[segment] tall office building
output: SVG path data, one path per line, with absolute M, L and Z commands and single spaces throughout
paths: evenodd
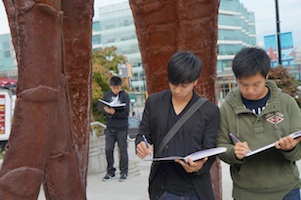
M 218 81 L 217 79 L 218 87 L 218 99 L 223 99 L 227 93 L 231 90 L 235 81 L 231 68 L 233 59 L 237 52 L 243 48 L 249 46 L 256 46 L 255 18 L 254 13 L 247 10 L 239 0 L 221 0 L 220 4 L 218 20 L 218 25 L 217 60 L 217 73 Z
M 128 1 L 125 0 L 123 3 L 115 4 L 98 8 L 94 8 L 99 10 L 99 15 L 93 20 L 92 45 L 94 50 L 100 49 L 111 46 L 117 47 L 117 54 L 125 55 L 128 59 L 128 61 L 132 68 L 132 76 L 130 82 L 131 89 L 134 91 L 145 91 L 146 87 L 145 76 L 136 34 L 135 26 L 131 10 Z M 220 5 L 218 21 L 218 25 L 217 70 L 218 82 L 222 92 L 219 93 L 221 98 L 223 98 L 224 92 L 230 89 L 231 85 L 229 83 L 234 81 L 230 66 L 234 55 L 242 48 L 246 46 L 253 46 L 256 44 L 255 29 L 255 24 L 254 13 L 247 10 L 239 0 L 221 0 Z M 15 55 L 9 34 L 0 35 L 0 73 L 5 74 L 8 76 L 16 76 L 17 72 L 17 67 Z
M 12 42 L 11 36 L 8 32 L 8 34 L 1 34 L 0 37 L 0 77 L 16 77 L 17 75 L 18 70 L 17 69 L 17 62 L 16 60 L 14 48 Z
M 144 70 L 142 64 L 140 52 L 137 39 L 135 26 L 132 14 L 128 1 L 121 3 L 99 8 L 99 18 L 93 21 L 92 44 L 94 50 L 101 49 L 107 47 L 113 46 L 117 47 L 117 54 L 121 54 L 127 57 L 128 61 L 131 66 L 132 70 L 132 77 L 130 83 L 131 89 L 134 91 L 144 91 L 146 90 Z
M 99 8 L 99 17 L 93 21 L 93 32 L 92 41 L 93 49 L 99 49 L 111 46 L 117 47 L 117 53 L 125 55 L 132 66 L 132 74 L 131 85 L 133 90 L 145 91 L 145 83 L 144 72 L 141 59 L 132 13 L 128 1 Z M 255 24 L 254 13 L 248 11 L 239 0 L 221 0 L 219 12 L 218 27 L 218 55 L 217 70 L 219 81 L 222 86 L 222 90 L 228 90 L 228 79 L 232 77 L 232 73 L 230 69 L 232 59 L 237 52 L 242 48 L 246 46 L 253 46 L 256 44 L 255 29 Z M 220 96 L 223 97 L 223 91 Z

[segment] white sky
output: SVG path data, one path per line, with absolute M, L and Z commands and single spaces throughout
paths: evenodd
M 249 11 L 254 11 L 255 13 L 257 44 L 262 46 L 263 42 L 263 36 L 267 35 L 276 34 L 276 23 L 275 4 L 275 0 L 240 0 L 245 6 Z M 281 32 L 292 32 L 293 34 L 294 47 L 301 47 L 301 22 L 297 20 L 301 19 L 300 15 L 301 7 L 301 0 L 278 0 L 279 10 L 280 24 L 280 28 Z M 6 14 L 3 3 L 4 2 L 0 1 L 0 34 L 8 33 L 9 31 Z M 95 0 L 95 16 L 97 16 L 99 7 L 122 2 L 127 0 Z

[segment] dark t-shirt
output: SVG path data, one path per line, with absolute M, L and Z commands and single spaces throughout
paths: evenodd
M 171 193 L 181 196 L 186 196 L 197 195 L 191 178 L 189 177 L 192 176 L 188 174 L 181 165 L 175 162 L 161 162 L 160 165 L 160 171 L 164 176 L 165 190 Z M 164 156 L 184 156 L 184 136 L 185 132 L 184 132 L 183 128 L 180 128 L 173 138 L 172 138 L 168 144 L 168 148 L 163 151 Z M 168 124 L 166 132 L 168 132 L 172 127 L 193 104 L 198 98 L 197 96 L 193 96 L 196 98 L 193 98 L 179 115 L 176 115 L 172 103 L 169 109 L 168 120 Z
M 270 89 L 264 98 L 257 100 L 252 100 L 244 99 L 246 98 L 242 97 L 243 102 L 246 107 L 246 108 L 250 109 L 253 113 L 259 115 L 264 109 L 266 105 L 267 101 L 270 96 Z

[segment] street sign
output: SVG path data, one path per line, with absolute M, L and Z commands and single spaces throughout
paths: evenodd
M 3 141 L 8 140 L 11 130 L 12 111 L 12 96 L 11 91 L 3 89 L 5 90 L 0 89 L 0 141 Z

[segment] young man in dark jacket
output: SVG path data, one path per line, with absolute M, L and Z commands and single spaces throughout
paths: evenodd
M 234 91 L 229 93 L 220 109 L 220 120 L 218 140 L 218 147 L 227 147 L 227 152 L 218 156 L 224 161 L 230 165 L 231 175 L 233 182 L 233 199 L 238 200 L 300 200 L 300 194 L 299 190 L 301 183 L 299 177 L 299 172 L 295 162 L 301 158 L 301 146 L 299 142 L 301 138 L 294 139 L 288 135 L 296 131 L 301 130 L 301 118 L 300 109 L 294 99 L 290 96 L 282 92 L 273 81 L 267 80 L 270 69 L 270 59 L 265 51 L 258 48 L 243 48 L 234 58 L 232 68 L 236 78 L 238 86 Z M 270 144 L 275 143 L 274 147 L 262 152 L 249 156 L 249 152 Z M 230 137 L 231 132 L 234 136 Z
M 124 181 L 127 179 L 128 171 L 128 161 L 127 142 L 128 126 L 129 104 L 129 97 L 127 93 L 123 90 L 121 90 L 122 81 L 120 77 L 114 76 L 110 79 L 110 86 L 111 90 L 105 93 L 104 100 L 112 104 L 116 104 L 125 103 L 125 107 L 115 109 L 111 107 L 105 106 L 104 110 L 107 115 L 106 143 L 107 173 L 103 179 L 103 181 L 107 181 L 115 178 L 115 173 L 116 169 L 114 167 L 114 147 L 117 140 L 120 154 L 120 159 L 119 166 L 121 174 L 119 181 Z
M 154 147 L 154 157 L 171 156 L 185 156 L 191 153 L 204 149 L 216 147 L 219 114 L 217 106 L 207 101 L 187 120 L 168 143 L 160 155 L 156 155 L 156 150 L 164 137 L 171 128 L 196 101 L 202 97 L 192 91 L 199 79 L 202 67 L 201 62 L 197 56 L 190 52 L 181 51 L 173 55 L 168 65 L 168 77 L 170 89 L 150 95 L 146 102 L 146 104 L 136 140 L 136 153 L 140 158 L 144 158 L 152 153 L 152 147 Z M 215 200 L 211 184 L 210 169 L 215 159 L 215 156 L 208 158 L 193 162 L 190 158 L 188 163 L 179 160 L 168 162 L 153 162 L 149 180 L 149 189 L 150 199 L 158 199 L 162 200 L 171 199 L 178 200 L 182 199 L 197 200 Z M 147 139 L 147 143 L 143 140 L 143 136 Z

